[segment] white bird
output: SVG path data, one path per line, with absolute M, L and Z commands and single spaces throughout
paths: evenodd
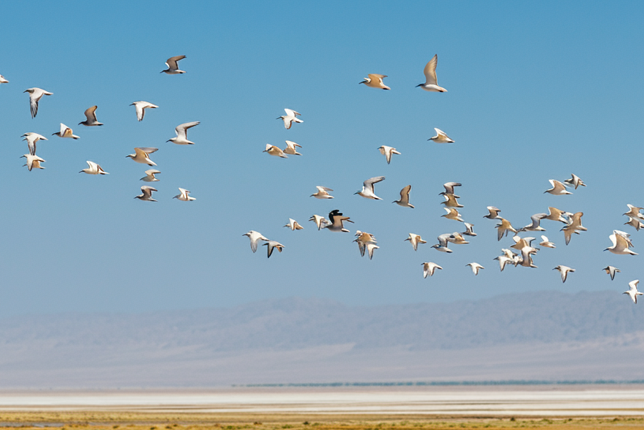
M 52 135 L 56 135 L 62 138 L 68 138 L 79 139 L 79 136 L 74 135 L 72 129 L 62 123 L 60 123 L 60 131 L 52 134 Z
M 558 265 L 552 270 L 557 270 L 560 272 L 561 276 L 562 282 L 565 283 L 567 279 L 568 273 L 573 272 L 575 272 L 575 269 L 573 269 L 567 266 L 562 265 Z
M 644 222 L 639 218 L 634 218 L 629 216 L 629 220 L 623 225 L 629 225 L 633 227 L 638 231 L 643 227 L 644 227 Z
M 378 247 L 375 243 L 368 243 L 365 245 L 370 261 L 373 257 L 373 254 L 375 249 L 379 249 L 379 245 Z
M 144 118 L 146 109 L 158 108 L 158 106 L 145 101 L 136 101 L 138 102 L 134 102 L 129 106 L 135 106 L 136 112 L 137 117 L 138 121 L 142 121 Z
M 269 241 L 269 239 L 265 238 L 262 234 L 256 231 L 250 230 L 250 231 L 242 235 L 249 237 L 250 241 L 250 245 L 253 253 L 257 252 L 258 242 L 260 240 L 265 241 Z
M 544 228 L 540 226 L 540 221 L 548 215 L 544 213 L 540 213 L 538 214 L 534 214 L 531 218 L 532 223 L 519 229 L 518 231 L 520 232 L 533 231 L 545 231 L 545 229 Z
M 284 247 L 285 246 L 280 243 L 272 240 L 270 240 L 263 244 L 263 246 L 267 246 L 267 258 L 270 258 L 272 254 L 274 249 L 276 249 L 281 253 Z
M 134 148 L 135 152 L 134 154 L 130 154 L 125 157 L 130 158 L 137 163 L 146 164 L 150 166 L 157 166 L 149 157 L 149 155 L 157 151 L 159 148 L 143 147 Z
M 463 206 L 457 200 L 458 196 L 457 196 L 453 194 L 450 194 L 440 193 L 444 195 L 445 201 L 440 203 L 448 207 L 453 207 L 462 208 Z
M 572 186 L 576 189 L 580 186 L 584 186 L 585 188 L 586 184 L 576 175 L 571 173 L 571 178 L 564 181 L 565 184 Z
M 442 270 L 442 267 L 435 263 L 431 262 L 425 262 L 420 264 L 423 266 L 423 272 L 424 278 L 427 278 L 427 276 L 433 276 L 434 273 L 436 269 L 438 269 Z
M 567 223 L 567 221 L 563 216 L 566 212 L 563 211 L 553 207 L 548 207 L 549 213 L 542 218 L 543 220 L 547 220 L 558 221 L 563 223 Z
M 276 146 L 268 144 L 266 144 L 265 150 L 261 152 L 265 152 L 272 156 L 276 156 L 282 158 L 288 158 L 280 148 Z
M 644 215 L 643 215 L 639 212 L 644 208 L 640 207 L 637 207 L 630 204 L 626 204 L 629 209 L 630 210 L 623 214 L 633 218 L 637 218 L 644 219 Z
M 160 73 L 173 74 L 181 74 L 186 73 L 185 71 L 181 70 L 179 70 L 178 62 L 187 57 L 184 55 L 178 55 L 180 56 L 176 56 L 169 58 L 166 62 L 166 66 L 169 68 L 160 72 Z
M 376 238 L 372 234 L 358 230 L 357 230 L 355 235 L 357 239 L 353 240 L 358 244 L 361 256 L 364 256 L 367 249 L 367 245 L 371 244 L 375 245 L 377 243 Z
M 514 233 L 518 233 L 516 229 L 514 229 L 509 221 L 501 217 L 497 217 L 502 221 L 494 227 L 498 229 L 498 241 L 500 241 L 503 236 L 507 236 L 508 232 L 510 231 Z
M 537 250 L 535 248 L 528 246 L 521 249 L 521 257 L 516 259 L 514 263 L 516 265 L 514 266 L 521 265 L 522 267 L 537 268 L 537 267 L 533 262 L 531 255 L 535 254 Z
M 327 191 L 334 191 L 331 189 L 326 187 L 320 186 L 316 186 L 316 187 L 318 191 L 310 196 L 319 199 L 333 199 L 333 196 L 329 195 Z
M 172 142 L 179 145 L 192 145 L 195 143 L 187 139 L 187 131 L 191 128 L 196 126 L 200 124 L 199 120 L 192 122 L 184 123 L 179 125 L 175 128 L 175 132 L 177 136 L 168 140 L 167 142 Z
M 298 230 L 302 230 L 303 228 L 296 220 L 289 218 L 289 220 L 288 224 L 287 224 L 282 227 L 287 227 L 291 229 L 293 231 Z
M 549 181 L 551 186 L 553 187 L 543 192 L 545 193 L 549 193 L 555 195 L 561 195 L 572 194 L 572 193 L 566 190 L 566 186 L 561 182 L 556 180 L 550 179 Z
M 45 160 L 39 157 L 34 154 L 26 154 L 20 157 L 21 158 L 26 158 L 26 164 L 23 166 L 27 166 L 29 171 L 30 171 L 35 168 L 38 169 L 44 169 L 44 167 L 42 167 L 40 163 L 45 162 Z
M 430 138 L 427 140 L 431 140 L 437 143 L 454 143 L 455 141 L 450 138 L 446 133 L 441 130 L 437 128 L 434 128 L 437 134 L 437 135 Z
M 84 115 L 86 116 L 86 120 L 79 123 L 79 125 L 92 126 L 101 126 L 104 124 L 103 123 L 98 122 L 96 115 L 97 106 L 95 105 L 85 110 Z
M 493 206 L 488 206 L 487 209 L 489 212 L 489 214 L 485 215 L 484 214 L 484 218 L 493 219 L 498 219 L 502 217 L 499 217 L 499 212 L 500 214 L 501 210 Z
M 515 259 L 507 256 L 505 255 L 500 255 L 502 256 L 495 257 L 494 260 L 498 260 L 499 261 L 500 271 L 502 272 L 508 263 L 513 264 L 515 263 Z
M 383 82 L 383 78 L 387 78 L 387 75 L 377 74 L 368 74 L 368 77 L 363 80 L 358 84 L 364 84 L 369 87 L 382 89 L 385 90 L 390 90 L 390 87 L 386 86 Z
M 161 172 L 157 170 L 153 169 L 150 169 L 143 172 L 147 175 L 139 180 L 141 180 L 147 182 L 156 182 L 160 180 L 155 177 L 156 174 L 160 174 Z
M 326 224 L 329 224 L 329 221 L 325 218 L 321 216 L 315 214 L 314 213 L 309 220 L 315 222 L 316 225 L 318 229 L 318 232 L 322 227 L 323 229 Z
M 460 196 L 455 195 L 455 187 L 462 186 L 462 184 L 457 182 L 448 182 L 442 185 L 445 189 L 445 191 L 438 194 L 443 196 L 450 195 L 454 195 L 454 198 L 460 198 Z
M 145 201 L 150 201 L 155 202 L 158 201 L 152 198 L 152 192 L 155 192 L 159 190 L 147 185 L 141 187 L 142 194 L 140 195 L 135 196 L 134 198 L 139 199 Z
M 516 243 L 510 247 L 519 250 L 521 250 L 526 247 L 531 247 L 531 243 L 536 239 L 533 237 L 528 237 L 522 238 L 518 236 L 515 235 L 512 239 Z M 534 247 L 535 251 L 536 253 L 536 247 L 535 249 Z
M 466 229 L 466 231 L 461 233 L 463 235 L 473 236 L 477 236 L 477 235 L 473 230 L 474 225 L 466 222 L 464 222 L 464 225 Z
M 387 164 L 390 164 L 391 160 L 393 154 L 401 155 L 401 153 L 396 150 L 397 149 L 389 146 L 383 145 L 382 146 L 378 148 L 378 149 L 382 155 L 385 155 L 387 162 Z
M 609 251 L 612 253 L 619 255 L 639 255 L 628 248 L 633 246 L 629 234 L 615 229 L 609 237 L 613 245 L 610 247 L 605 249 L 604 251 Z
M 437 92 L 448 92 L 445 88 L 438 86 L 437 81 L 436 71 L 437 63 L 437 53 L 426 65 L 424 69 L 424 73 L 426 81 L 423 83 L 416 86 L 421 88 L 426 91 Z
M 284 109 L 286 113 L 286 115 L 281 116 L 276 119 L 282 119 L 284 123 L 284 125 L 286 129 L 290 129 L 294 121 L 296 123 L 301 123 L 304 121 L 296 117 L 301 115 L 300 113 L 290 109 Z
M 474 262 L 466 264 L 466 266 L 470 266 L 474 275 L 478 275 L 480 269 L 484 269 L 484 267 L 478 263 Z
M 644 293 L 640 292 L 637 290 L 637 286 L 639 282 L 639 280 L 634 280 L 630 282 L 629 283 L 629 290 L 624 292 L 623 294 L 628 294 L 631 298 L 634 303 L 637 304 L 637 296 L 639 295 L 643 295 Z
M 400 199 L 392 202 L 404 207 L 414 208 L 414 206 L 409 203 L 409 194 L 411 189 L 411 185 L 406 185 L 400 192 Z
M 298 152 L 297 153 L 296 147 L 302 148 L 302 146 L 294 142 L 286 140 L 285 142 L 287 146 L 283 151 L 285 154 L 302 156 L 302 154 Z
M 379 182 L 383 181 L 385 178 L 383 175 L 378 177 L 373 177 L 364 181 L 363 184 L 362 190 L 355 193 L 367 199 L 382 200 L 382 199 L 375 195 L 374 185 Z
M 410 241 L 411 244 L 415 252 L 416 251 L 419 244 L 423 244 L 427 242 L 420 237 L 422 236 L 413 233 L 409 233 L 409 237 L 404 241 Z
M 326 226 L 322 227 L 334 232 L 349 232 L 349 230 L 343 227 L 343 221 L 352 222 L 349 217 L 343 216 L 344 215 L 338 211 L 340 210 L 335 209 L 329 213 L 328 218 L 329 216 L 330 223 L 325 225 Z
M 29 93 L 30 100 L 30 104 L 31 118 L 35 118 L 38 112 L 38 108 L 40 99 L 45 95 L 49 96 L 54 94 L 39 88 L 29 88 L 23 92 Z
M 196 200 L 196 198 L 189 195 L 190 191 L 186 189 L 180 188 L 178 188 L 180 192 L 181 193 L 173 197 L 181 201 L 192 201 Z
M 617 272 L 621 272 L 620 269 L 610 265 L 602 269 L 603 270 L 610 276 L 611 280 L 614 280 L 614 278 Z
M 48 140 L 47 138 L 37 133 L 31 132 L 27 132 L 20 137 L 23 137 L 28 143 L 29 154 L 34 155 L 36 154 L 36 143 L 40 140 Z
M 440 252 L 451 253 L 454 251 L 447 247 L 447 245 L 443 245 L 439 243 L 440 244 L 435 244 L 431 246 L 433 248 Z
M 553 242 L 549 241 L 547 237 L 543 235 L 541 235 L 542 241 L 538 244 L 541 246 L 549 248 L 556 248 L 555 244 Z
M 561 230 L 564 232 L 565 240 L 566 245 L 568 245 L 571 239 L 573 233 L 575 234 L 579 234 L 579 231 L 588 231 L 581 223 L 581 219 L 583 215 L 583 211 L 568 215 L 567 225 Z
M 457 209 L 453 208 L 444 208 L 444 209 L 447 213 L 441 216 L 441 217 L 445 217 L 446 219 L 459 221 L 460 222 L 464 222 L 459 213 Z
M 105 175 L 109 174 L 108 172 L 104 171 L 102 167 L 96 163 L 91 161 L 86 161 L 89 167 L 81 170 L 79 173 L 84 173 L 94 175 Z
M 6 83 L 10 83 L 9 82 L 3 75 L 0 75 L 0 84 Z

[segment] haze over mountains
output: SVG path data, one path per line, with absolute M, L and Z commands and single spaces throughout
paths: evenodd
M 345 382 L 515 380 L 627 380 L 644 379 L 644 367 L 640 363 L 644 346 L 644 309 L 616 291 L 569 294 L 548 291 L 505 295 L 483 300 L 438 304 L 393 305 L 372 307 L 349 307 L 333 301 L 310 298 L 294 298 L 256 302 L 228 309 L 206 309 L 135 314 L 68 314 L 13 317 L 0 320 L 0 388 L 33 388 L 204 387 L 237 384 Z

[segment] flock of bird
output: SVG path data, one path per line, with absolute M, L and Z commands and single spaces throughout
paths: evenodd
M 548 213 L 538 213 L 531 216 L 531 223 L 518 229 L 500 215 L 501 209 L 488 205 L 486 219 L 499 221 L 496 225 L 498 242 L 511 233 L 514 244 L 502 250 L 502 254 L 495 257 L 502 272 L 508 264 L 518 267 L 535 268 L 534 258 L 541 249 L 533 245 L 536 237 L 520 236 L 521 233 L 546 231 L 540 224 L 545 220 L 563 224 L 562 228 L 565 245 L 569 244 L 574 235 L 587 231 L 582 224 L 583 212 L 572 213 L 548 206 Z M 474 225 L 465 221 L 459 210 L 463 207 L 455 190 L 463 185 L 455 181 L 443 184 L 445 191 L 441 192 L 446 213 L 441 217 L 461 223 L 464 231 L 447 232 L 438 236 L 437 243 L 430 247 L 442 253 L 452 253 L 451 245 L 468 245 L 466 237 L 471 238 L 477 236 L 473 229 Z M 344 223 L 354 223 L 336 208 L 325 217 L 314 213 L 309 220 L 314 222 L 318 230 L 349 233 Z M 42 169 L 45 160 L 36 155 L 37 142 L 48 139 L 39 133 L 28 132 L 22 135 L 28 146 L 28 153 L 24 155 L 28 170 Z M 619 255 L 635 255 L 629 233 L 615 229 L 609 238 L 613 245 L 604 250 Z M 572 195 L 568 188 L 578 189 L 587 185 L 573 173 L 571 178 L 562 181 L 550 179 L 551 187 L 543 192 L 556 196 Z M 445 88 L 438 85 L 436 72 L 437 60 L 436 54 L 424 67 L 425 82 L 416 86 L 428 92 L 448 92 Z M 257 231 L 251 230 L 245 234 L 249 239 L 252 252 L 256 252 L 260 241 L 267 247 L 267 257 L 271 257 L 275 249 L 282 253 L 285 246 L 279 242 L 267 238 Z M 375 250 L 379 249 L 376 238 L 373 234 L 357 230 L 354 237 L 361 255 L 373 258 Z M 275 157 L 286 158 L 290 155 L 301 155 L 297 150 L 301 145 L 287 140 L 285 149 L 267 143 L 263 152 Z M 376 193 L 375 186 L 386 179 L 383 175 L 367 179 L 355 194 L 367 199 L 382 200 Z M 193 141 L 188 140 L 188 130 L 200 124 L 198 120 L 178 125 L 175 130 L 176 136 L 167 140 L 178 145 L 194 145 Z M 24 91 L 29 94 L 31 118 L 36 118 L 42 98 L 54 93 L 35 87 Z M 134 162 L 151 166 L 157 166 L 149 157 L 159 149 L 150 147 L 136 147 L 133 154 L 126 155 Z M 627 224 L 638 230 L 644 226 L 644 216 L 641 208 L 628 204 Z M 279 117 L 287 130 L 303 122 L 300 112 L 284 108 L 285 114 Z M 383 81 L 387 76 L 379 74 L 370 74 L 360 84 L 376 89 L 391 90 Z M 187 57 L 183 55 L 169 58 L 166 62 L 167 69 L 160 71 L 170 75 L 182 74 L 186 72 L 179 69 L 179 61 Z M 88 127 L 104 125 L 97 120 L 97 106 L 92 106 L 84 111 L 86 119 L 78 124 Z M 147 110 L 159 107 L 146 101 L 137 101 L 131 104 L 135 109 L 137 120 L 142 122 Z M 404 208 L 415 209 L 410 202 L 411 185 L 406 185 L 400 192 L 400 198 L 392 202 Z M 79 172 L 96 176 L 109 174 L 97 162 L 87 160 L 87 166 Z M 144 184 L 135 199 L 154 202 L 153 193 L 157 191 L 154 187 Z M 333 189 L 323 186 L 316 186 L 316 191 L 310 196 L 318 199 L 333 199 Z M 435 127 L 436 135 L 428 139 L 439 144 L 450 144 L 456 142 L 441 130 Z M 402 155 L 396 148 L 382 145 L 378 149 L 389 165 L 394 155 Z M 424 277 L 432 276 L 443 267 L 433 262 L 421 262 Z M 80 139 L 71 128 L 61 123 L 59 131 L 52 134 L 62 138 Z M 415 251 L 422 245 L 428 243 L 418 234 L 410 232 L 407 239 Z M 624 292 L 637 304 L 637 295 L 643 295 L 637 290 L 638 280 L 629 282 L 629 290 Z M 146 182 L 157 182 L 160 170 L 148 169 L 140 180 Z M 553 269 L 560 272 L 562 282 L 566 282 L 567 277 L 576 270 L 564 265 L 558 265 Z M 181 201 L 195 201 L 188 190 L 179 187 L 180 193 L 173 197 Z M 304 229 L 296 220 L 289 218 L 289 222 L 284 226 L 294 231 Z M 556 248 L 555 244 L 542 234 L 539 246 L 546 248 Z M 475 275 L 485 268 L 476 261 L 467 264 Z M 620 270 L 612 265 L 602 269 L 613 279 Z M 0 74 L 0 85 L 10 82 Z

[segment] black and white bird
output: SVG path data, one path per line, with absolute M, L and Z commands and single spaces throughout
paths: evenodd
M 138 102 L 134 102 L 129 106 L 135 106 L 136 113 L 138 121 L 142 121 L 144 118 L 146 109 L 153 109 L 158 108 L 158 106 L 148 102 L 144 101 L 136 101 Z
M 610 265 L 602 269 L 603 270 L 610 276 L 611 280 L 614 280 L 614 278 L 617 272 L 621 272 L 620 269 Z
M 272 240 L 268 240 L 267 242 L 263 244 L 263 246 L 267 246 L 267 258 L 270 258 L 272 254 L 274 249 L 276 249 L 281 253 L 284 247 L 285 246 L 280 243 Z
M 557 270 L 560 272 L 561 276 L 562 282 L 565 283 L 567 279 L 569 273 L 574 272 L 575 272 L 575 269 L 573 269 L 567 266 L 562 265 L 558 265 L 552 270 Z
M 53 93 L 39 88 L 30 88 L 24 91 L 25 92 L 29 93 L 30 101 L 30 106 L 31 118 L 35 118 L 38 112 L 39 102 L 41 98 L 45 95 L 49 96 L 54 94 Z
M 349 229 L 344 228 L 343 223 L 344 221 L 354 223 L 350 219 L 350 217 L 342 216 L 344 215 L 338 211 L 340 210 L 336 209 L 328 213 L 328 218 L 330 222 L 323 227 L 333 232 L 349 232 Z
M 176 137 L 171 138 L 166 142 L 171 142 L 180 145 L 192 145 L 195 143 L 187 139 L 187 133 L 189 129 L 196 126 L 201 123 L 198 121 L 191 122 L 185 123 L 178 125 L 175 129 Z
M 179 69 L 178 62 L 187 57 L 184 55 L 178 55 L 180 56 L 176 56 L 169 58 L 166 62 L 166 66 L 169 68 L 160 72 L 160 73 L 164 73 L 172 75 L 175 74 L 182 74 L 187 73 L 184 71 Z
M 32 156 L 36 154 L 36 143 L 40 140 L 48 140 L 47 138 L 37 133 L 31 132 L 27 132 L 20 137 L 23 137 L 28 143 L 28 148 L 29 152 Z
M 437 83 L 437 77 L 436 73 L 437 61 L 437 53 L 426 65 L 423 72 L 425 76 L 425 83 L 422 83 L 416 86 L 421 87 L 423 90 L 433 92 L 447 92 L 446 88 L 440 87 Z
M 409 203 L 409 196 L 411 188 L 411 185 L 406 185 L 400 192 L 400 199 L 392 202 L 398 204 L 399 206 L 413 208 L 415 207 Z
M 250 244 L 252 252 L 254 253 L 257 251 L 258 243 L 260 240 L 265 241 L 269 241 L 269 239 L 265 238 L 262 234 L 256 231 L 250 230 L 250 231 L 244 234 L 243 235 L 243 236 L 247 236 L 250 240 Z
M 276 119 L 282 119 L 284 123 L 284 125 L 286 129 L 290 129 L 293 123 L 301 123 L 304 121 L 296 117 L 302 115 L 298 112 L 290 109 L 285 109 L 286 115 L 281 116 Z
M 639 295 L 643 295 L 644 293 L 640 292 L 637 290 L 637 286 L 639 282 L 639 280 L 634 280 L 630 282 L 629 283 L 629 290 L 624 292 L 623 294 L 628 294 L 631 298 L 635 305 L 636 303 L 637 305 L 637 296 Z
M 85 110 L 84 115 L 86 116 L 86 120 L 79 123 L 79 125 L 90 126 L 101 126 L 104 124 L 99 122 L 98 121 L 96 115 L 97 106 L 95 105 Z
M 158 201 L 152 198 L 152 193 L 158 191 L 158 190 L 150 186 L 145 185 L 141 187 L 142 194 L 135 196 L 134 198 L 144 201 L 150 201 L 155 202 Z

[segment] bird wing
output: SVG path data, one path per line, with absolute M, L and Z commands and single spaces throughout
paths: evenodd
M 381 176 L 377 177 L 373 177 L 369 179 L 364 181 L 363 186 L 366 188 L 370 189 L 373 194 L 374 190 L 374 184 L 375 184 L 384 180 L 385 178 L 384 176 Z
M 436 66 L 437 68 L 437 53 L 426 65 L 424 69 L 424 74 L 426 78 L 426 85 L 428 84 L 437 85 Z
M 139 147 L 134 149 L 137 151 L 137 149 L 141 151 L 147 155 L 151 154 L 159 150 L 157 149 L 159 148 L 149 147 Z
M 181 124 L 176 127 L 175 131 L 178 137 L 185 139 L 187 139 L 187 130 L 201 123 L 198 121 L 193 121 L 195 122 L 190 122 Z
M 387 77 L 387 75 L 377 74 L 368 74 L 368 77 L 374 80 L 385 78 Z
M 97 120 L 95 112 L 97 108 L 97 105 L 96 105 L 87 109 L 84 113 L 84 114 L 86 117 L 88 122 L 96 122 Z
M 401 201 L 408 203 L 409 201 L 409 194 L 411 189 L 411 185 L 407 185 L 400 191 Z
M 298 115 L 302 115 L 298 112 L 290 109 L 286 109 L 286 108 L 284 109 L 288 116 L 293 117 L 293 118 Z
M 178 64 L 179 63 L 177 62 L 187 57 L 185 55 L 181 55 L 179 56 L 175 56 L 170 58 L 166 61 L 166 65 L 171 69 L 178 69 Z

